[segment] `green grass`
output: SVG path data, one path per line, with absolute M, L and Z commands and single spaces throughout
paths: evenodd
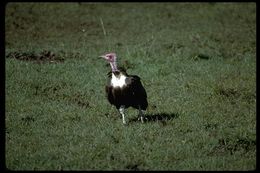
M 8 3 L 6 7 L 5 24 L 5 63 L 6 71 L 5 75 L 6 104 L 5 116 L 6 168 L 13 170 L 252 170 L 256 169 L 256 3 L 104 3 Z M 149 107 L 146 113 L 148 121 L 143 124 L 136 120 L 137 111 L 131 108 L 126 111 L 128 126 L 123 125 L 116 109 L 110 105 L 106 99 L 104 88 L 107 78 L 106 73 L 111 69 L 98 56 L 111 51 L 117 53 L 120 64 L 126 67 L 129 74 L 136 74 L 140 76 L 148 94 Z M 105 24 L 103 31 L 101 21 Z

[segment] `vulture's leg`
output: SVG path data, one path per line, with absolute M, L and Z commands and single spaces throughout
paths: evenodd
M 125 108 L 125 106 L 120 106 L 119 111 L 122 116 L 123 122 L 123 124 L 126 124 L 124 112 Z
M 144 123 L 144 111 L 142 110 L 141 109 L 139 105 L 139 115 L 138 120 L 141 120 L 142 123 Z

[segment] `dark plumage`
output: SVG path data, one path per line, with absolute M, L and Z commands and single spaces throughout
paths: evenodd
M 132 107 L 139 110 L 139 115 L 141 119 L 142 123 L 143 121 L 143 113 L 142 111 L 146 110 L 148 105 L 146 92 L 141 82 L 141 80 L 139 76 L 135 75 L 129 75 L 127 74 L 125 69 L 123 68 L 117 68 L 116 61 L 116 56 L 114 53 L 110 53 L 100 57 L 102 57 L 106 59 L 110 63 L 112 70 L 112 71 L 108 73 L 108 82 L 105 88 L 108 101 L 117 108 L 122 116 L 124 125 L 126 122 L 124 116 L 124 109 L 130 107 Z
M 139 77 L 135 75 L 129 75 L 124 71 L 117 71 L 115 72 L 110 72 L 109 77 L 108 83 L 106 86 L 106 91 L 107 97 L 109 101 L 112 105 L 116 106 L 117 109 L 119 109 L 121 105 L 124 105 L 126 109 L 127 108 L 131 106 L 137 109 L 139 109 L 139 105 L 142 110 L 146 110 L 146 109 L 148 105 L 146 92 L 141 82 Z M 122 87 L 114 87 L 111 85 L 112 73 L 116 74 L 114 75 L 116 76 L 120 75 L 120 73 L 126 76 L 125 83 L 126 81 L 126 85 L 121 88 Z

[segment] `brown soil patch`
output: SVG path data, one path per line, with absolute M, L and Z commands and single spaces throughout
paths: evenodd
M 24 61 L 33 61 L 39 63 L 47 63 L 45 62 L 52 63 L 59 63 L 64 62 L 64 58 L 50 51 L 45 50 L 37 54 L 33 52 L 11 52 L 5 56 L 7 57 L 5 58 L 13 58 Z

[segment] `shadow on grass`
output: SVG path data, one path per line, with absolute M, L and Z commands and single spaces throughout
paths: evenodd
M 144 117 L 144 123 L 149 122 L 163 122 L 161 123 L 166 124 L 166 121 L 168 121 L 172 119 L 178 118 L 179 116 L 179 114 L 177 113 L 157 113 L 155 114 L 146 114 Z M 137 122 L 141 122 L 138 118 L 138 117 L 130 119 L 129 118 L 129 123 Z

